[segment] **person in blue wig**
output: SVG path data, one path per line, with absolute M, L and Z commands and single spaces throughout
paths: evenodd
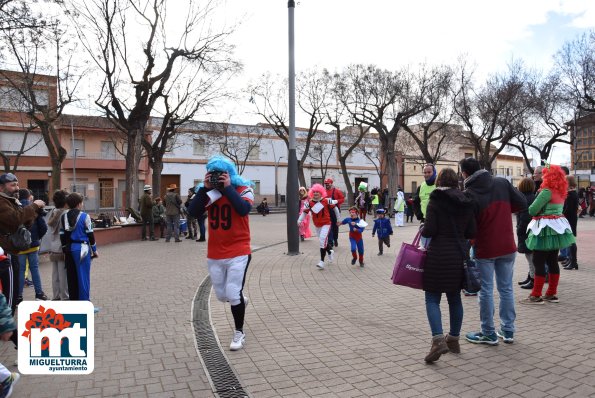
M 251 182 L 238 174 L 235 166 L 230 160 L 218 155 L 211 158 L 206 165 L 207 172 L 204 178 L 204 183 L 197 187 L 195 196 L 190 203 L 188 208 L 189 214 L 197 218 L 207 211 L 208 228 L 207 257 L 207 266 L 216 295 L 219 301 L 230 303 L 235 326 L 235 330 L 230 347 L 231 351 L 240 350 L 244 346 L 246 335 L 243 329 L 247 299 L 243 293 L 246 274 L 251 257 L 249 214 L 254 201 L 254 195 Z

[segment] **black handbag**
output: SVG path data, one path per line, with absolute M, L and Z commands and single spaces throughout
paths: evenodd
M 463 267 L 464 271 L 463 288 L 466 292 L 472 293 L 476 293 L 480 291 L 481 287 L 481 283 L 480 274 L 479 268 L 474 260 L 470 259 L 465 259 Z
M 29 230 L 21 224 L 16 231 L 9 235 L 8 234 L 8 238 L 13 246 L 17 251 L 21 251 L 29 249 L 32 241 L 31 238 L 31 234 Z
M 463 255 L 463 279 L 462 284 L 465 291 L 469 293 L 476 293 L 480 291 L 481 287 L 481 281 L 479 268 L 474 260 L 469 258 L 468 252 L 458 238 L 458 229 L 454 220 L 451 217 L 451 222 L 452 222 L 457 240 L 459 242 L 459 246 Z

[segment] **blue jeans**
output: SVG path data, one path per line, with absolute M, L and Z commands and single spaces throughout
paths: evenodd
M 442 321 L 441 316 L 440 304 L 442 293 L 428 292 L 426 290 L 425 295 L 426 311 L 432 334 L 432 336 L 439 335 L 443 335 Z M 460 292 L 455 292 L 451 293 L 445 293 L 448 301 L 450 320 L 450 330 L 449 335 L 459 337 L 463 319 L 463 307 Z
M 40 275 L 39 270 L 39 251 L 35 251 L 27 254 L 19 254 L 18 256 L 20 267 L 20 282 L 18 292 L 19 292 L 18 296 L 23 296 L 23 291 L 25 278 L 26 264 L 28 259 L 29 264 L 29 268 L 36 295 L 43 293 L 42 284 Z
M 568 248 L 564 248 L 560 249 L 560 251 L 559 255 L 562 257 L 566 258 L 570 257 L 570 247 L 566 247 Z
M 495 334 L 495 329 L 493 317 L 495 312 L 493 291 L 494 287 L 494 274 L 496 278 L 496 286 L 500 295 L 499 313 L 502 331 L 514 332 L 515 328 L 514 324 L 516 316 L 514 300 L 513 281 L 513 276 L 514 264 L 516 253 L 513 253 L 494 258 L 484 259 L 475 258 L 480 271 L 481 281 L 481 289 L 478 296 L 480 310 L 481 330 L 483 334 L 491 335 Z

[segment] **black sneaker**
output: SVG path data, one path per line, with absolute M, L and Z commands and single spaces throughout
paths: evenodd
M 42 292 L 40 293 L 35 295 L 35 300 L 38 301 L 47 301 L 48 299 L 49 298 L 45 295 L 46 294 Z
M 16 304 L 14 304 L 18 306 L 23 300 L 23 296 L 18 296 L 16 299 Z
M 352 258 L 351 263 L 352 265 L 356 265 L 355 264 L 357 260 L 356 258 Z

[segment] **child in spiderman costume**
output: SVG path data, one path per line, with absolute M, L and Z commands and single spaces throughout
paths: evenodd
M 364 267 L 364 245 L 362 233 L 367 225 L 367 223 L 358 217 L 359 209 L 354 206 L 349 209 L 350 217 L 345 218 L 344 220 L 337 223 L 339 225 L 347 224 L 349 227 L 349 238 L 351 246 L 352 257 L 351 264 L 354 265 L 358 259 L 358 253 L 359 255 L 359 263 L 360 267 Z

